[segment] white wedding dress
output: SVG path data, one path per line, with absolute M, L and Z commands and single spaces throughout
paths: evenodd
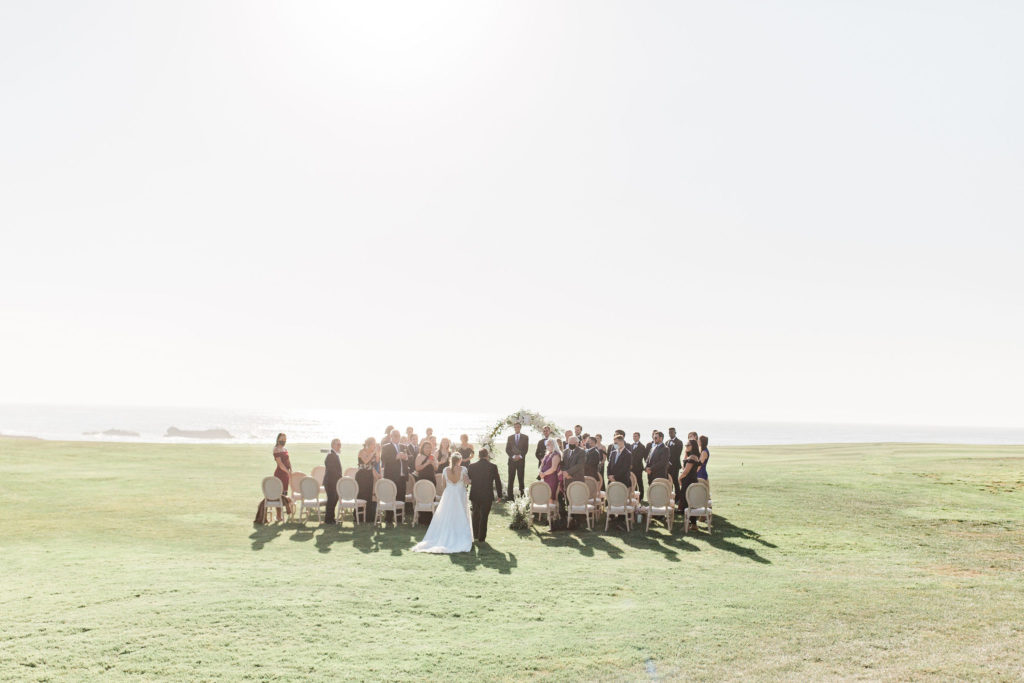
M 446 467 L 443 473 L 446 485 L 439 503 L 423 540 L 411 549 L 416 552 L 447 554 L 472 551 L 473 535 L 466 483 L 466 468 L 460 466 L 458 482 L 453 484 L 449 476 L 450 467 Z

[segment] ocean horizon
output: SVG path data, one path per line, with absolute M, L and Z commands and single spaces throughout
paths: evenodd
M 164 443 L 272 443 L 277 432 L 286 432 L 291 443 L 327 443 L 336 436 L 347 444 L 360 443 L 369 436 L 380 437 L 388 424 L 403 431 L 410 425 L 421 437 L 429 426 L 439 438 L 446 436 L 455 440 L 464 432 L 474 441 L 504 415 L 479 412 L 392 410 L 314 409 L 271 410 L 175 407 L 63 406 L 0 404 L 0 436 L 18 436 L 65 441 Z M 566 429 L 579 422 L 589 433 L 602 433 L 607 443 L 613 430 L 639 431 L 646 439 L 652 429 L 677 428 L 682 435 L 692 430 L 709 436 L 712 445 L 769 445 L 823 443 L 872 443 L 889 442 L 1009 445 L 1024 444 L 1024 428 L 799 422 L 685 418 L 653 418 L 551 415 L 546 416 Z M 191 432 L 222 430 L 231 436 L 225 438 L 166 436 L 170 428 Z

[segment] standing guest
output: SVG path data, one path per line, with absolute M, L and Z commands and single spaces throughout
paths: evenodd
M 393 430 L 390 435 L 391 439 L 382 449 L 381 460 L 384 478 L 388 479 L 395 483 L 397 490 L 396 500 L 400 502 L 405 500 L 408 469 L 408 454 L 401 446 L 402 437 L 398 430 Z M 385 522 L 391 523 L 393 515 L 389 510 Z
M 438 471 L 443 473 L 444 469 L 449 466 L 451 454 L 451 443 L 449 438 L 442 438 L 438 449 L 436 458 L 437 462 L 436 468 Z
M 564 440 L 561 441 L 559 445 L 563 451 L 568 449 L 569 444 L 569 440 L 573 435 L 573 430 L 566 430 L 564 434 Z
M 663 444 L 663 433 L 659 431 L 654 431 L 651 447 L 648 453 L 648 457 L 646 471 L 648 475 L 648 484 L 659 478 L 666 478 L 668 474 L 669 454 L 668 448 Z
M 406 436 L 408 443 L 414 446 L 418 447 L 418 443 L 419 439 L 417 433 L 416 435 L 412 426 L 408 426 L 406 430 Z
M 373 499 L 374 483 L 379 477 L 379 448 L 377 442 L 372 436 L 365 440 L 363 448 L 357 453 L 357 460 L 358 470 L 355 476 L 358 486 L 358 498 L 367 502 L 366 519 L 373 519 L 375 515 L 375 503 Z
M 550 497 L 549 502 L 553 504 L 556 500 L 559 482 L 559 474 L 561 467 L 561 462 L 562 454 L 558 447 L 556 439 L 550 438 L 546 440 L 546 453 L 541 463 L 539 476 L 550 487 Z
M 600 469 L 601 461 L 601 453 L 597 446 L 597 442 L 595 437 L 591 436 L 587 438 L 584 465 L 584 476 L 594 478 L 600 485 L 601 479 Z
M 601 454 L 601 460 L 599 468 L 599 472 L 602 483 L 602 491 L 604 488 L 604 482 L 606 465 L 609 452 L 607 447 L 603 443 L 603 435 L 599 433 L 595 435 L 596 443 L 596 447 Z
M 630 455 L 625 443 L 624 434 L 617 433 L 614 439 L 614 445 L 609 457 L 607 474 L 609 482 L 622 482 L 628 489 L 632 489 L 630 478 L 631 466 L 631 460 Z
M 676 436 L 676 428 L 669 428 L 669 438 L 666 444 L 669 450 L 670 457 L 669 464 L 669 469 L 670 479 L 672 480 L 675 494 L 678 495 L 678 477 L 681 466 L 681 458 L 684 447 L 682 440 Z
M 514 434 L 509 436 L 506 445 L 506 452 L 508 456 L 508 498 L 512 500 L 513 494 L 515 477 L 518 476 L 520 496 L 524 495 L 525 485 L 525 456 L 528 452 L 529 446 L 529 436 L 521 434 L 521 423 L 517 422 L 513 424 Z
M 470 481 L 469 499 L 472 505 L 472 512 L 471 516 L 474 540 L 483 544 L 486 540 L 488 520 L 491 508 L 495 499 L 500 500 L 502 488 L 498 467 L 490 462 L 490 455 L 488 449 L 481 449 L 478 460 L 467 468 Z
M 460 443 L 457 449 L 462 459 L 462 466 L 467 468 L 474 454 L 474 449 L 473 445 L 469 443 L 469 438 L 467 434 L 462 434 L 460 437 Z
M 585 450 L 579 446 L 578 438 L 574 435 L 569 438 L 569 445 L 563 456 L 561 468 L 562 472 L 563 488 L 573 481 L 584 481 L 586 460 Z
M 437 439 L 433 432 L 434 431 L 432 428 L 428 427 L 425 432 L 426 436 L 424 437 L 428 440 L 431 441 L 435 448 L 437 448 Z
M 630 447 L 632 472 L 636 475 L 638 492 L 641 500 L 643 500 L 645 491 L 643 475 L 646 461 L 648 457 L 648 451 L 641 441 L 639 432 L 633 432 L 633 442 Z
M 679 492 L 676 497 L 676 505 L 678 510 L 685 510 L 686 503 L 685 498 L 686 489 L 692 484 L 696 482 L 698 473 L 700 467 L 699 450 L 698 442 L 693 440 L 689 440 L 686 447 L 685 456 L 682 469 L 679 475 Z M 695 522 L 695 518 L 691 518 L 691 522 Z
M 580 445 L 585 444 L 584 438 L 583 429 L 581 425 L 578 424 L 574 426 L 574 434 L 577 438 Z
M 429 481 L 436 484 L 437 465 L 437 461 L 433 453 L 433 445 L 430 441 L 425 439 L 420 445 L 419 450 L 414 463 L 414 470 L 416 479 L 421 479 Z
M 395 429 L 392 425 L 388 425 L 385 431 L 384 436 L 381 442 L 381 446 L 382 446 L 390 442 L 391 438 L 391 434 Z
M 285 433 L 278 433 L 275 446 L 273 450 L 273 455 L 276 465 L 274 476 L 282 481 L 284 494 L 287 495 L 289 489 L 290 477 L 292 473 L 292 468 L 288 452 L 285 447 L 287 438 Z M 277 508 L 277 520 L 281 521 L 283 512 L 281 508 Z
M 551 431 L 550 427 L 545 425 L 542 429 L 543 437 L 538 443 L 535 455 L 538 461 L 538 472 L 537 479 L 540 480 L 542 478 L 540 474 L 540 468 L 548 450 L 548 441 L 551 440 Z
M 323 482 L 327 497 L 325 519 L 325 524 L 330 525 L 335 524 L 335 515 L 338 502 L 337 482 L 342 476 L 342 470 L 340 458 L 341 442 L 337 438 L 332 440 L 330 450 L 324 460 L 325 470 Z
M 697 479 L 702 480 L 708 488 L 709 493 L 710 491 L 707 469 L 707 465 L 710 455 L 708 448 L 708 438 L 705 434 L 699 437 L 699 452 L 700 466 L 697 475 Z

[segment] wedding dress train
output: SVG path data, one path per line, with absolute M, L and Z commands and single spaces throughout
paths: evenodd
M 458 482 L 453 484 L 449 476 L 450 467 L 445 468 L 443 474 L 446 486 L 423 540 L 411 548 L 414 552 L 441 553 L 447 554 L 472 551 L 473 538 L 472 525 L 468 502 L 467 488 L 465 483 L 466 469 L 460 466 Z

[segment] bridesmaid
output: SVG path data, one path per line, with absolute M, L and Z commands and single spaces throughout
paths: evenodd
M 697 475 L 698 480 L 702 480 L 705 485 L 708 486 L 708 491 L 710 491 L 707 469 L 707 465 L 710 455 L 708 448 L 709 441 L 707 436 L 703 435 L 699 437 L 700 459 L 700 466 Z
M 469 443 L 469 438 L 467 434 L 462 434 L 460 437 L 460 444 L 457 449 L 462 459 L 461 466 L 464 467 L 468 467 L 474 454 L 474 449 L 473 445 Z
M 700 467 L 699 447 L 697 441 L 692 439 L 687 442 L 684 453 L 685 458 L 682 463 L 682 468 L 679 475 L 679 487 L 676 499 L 677 508 L 681 511 L 685 509 L 686 505 L 685 493 L 687 488 L 697 481 L 698 471 Z
M 273 453 L 276 466 L 274 476 L 281 480 L 284 492 L 286 496 L 289 490 L 290 478 L 292 471 L 289 454 L 285 447 L 286 443 L 286 433 L 278 433 Z M 283 512 L 281 508 L 277 508 L 277 520 L 281 521 Z
M 440 443 L 436 459 L 437 463 L 436 468 L 438 472 L 443 472 L 444 468 L 450 464 L 451 450 L 451 441 L 447 438 L 443 438 Z
M 375 511 L 375 503 L 373 499 L 373 489 L 375 481 L 380 477 L 377 473 L 378 461 L 378 449 L 377 442 L 372 436 L 365 440 L 363 448 L 357 453 L 358 470 L 355 477 L 358 485 L 358 498 L 367 501 L 366 520 L 373 520 Z

